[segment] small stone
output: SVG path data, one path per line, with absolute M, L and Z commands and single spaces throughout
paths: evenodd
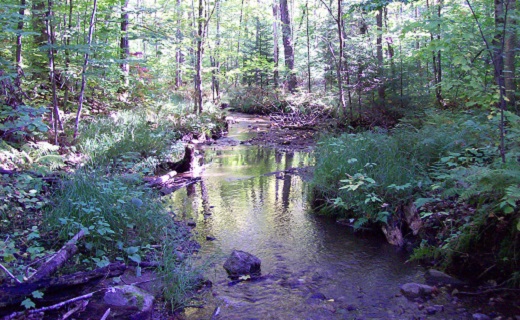
M 415 283 L 408 283 L 401 286 L 401 291 L 407 298 L 411 299 L 429 295 L 431 295 L 433 291 L 433 287 L 427 285 Z
M 427 306 L 425 310 L 428 315 L 433 315 L 437 313 L 437 309 L 435 307 L 431 306 L 428 307 Z
M 326 300 L 326 296 L 322 293 L 320 292 L 316 292 L 312 294 L 310 298 L 311 299 Z
M 492 319 L 488 316 L 484 314 L 480 313 L 476 313 L 472 315 L 472 319 L 477 320 L 489 320 Z
M 464 285 L 464 282 L 457 279 L 449 275 L 438 270 L 433 269 L 429 269 L 425 274 L 425 278 L 427 283 L 430 285 L 448 285 L 459 286 Z

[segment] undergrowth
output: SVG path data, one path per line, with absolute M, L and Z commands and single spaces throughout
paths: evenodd
M 25 138 L 10 142 L 0 141 L 0 157 L 2 173 L 0 177 L 0 261 L 20 282 L 37 270 L 39 266 L 82 229 L 87 235 L 78 242 L 79 252 L 60 271 L 66 273 L 105 266 L 116 261 L 132 263 L 140 274 L 139 264 L 144 261 L 156 261 L 166 266 L 160 275 L 170 277 L 169 282 L 165 282 L 165 297 L 174 309 L 181 306 L 187 301 L 182 295 L 190 290 L 201 280 L 191 268 L 189 262 L 174 258 L 180 243 L 188 240 L 187 235 L 179 230 L 158 194 L 142 183 L 142 176 L 153 174 L 160 163 L 177 161 L 183 157 L 184 146 L 181 138 L 188 134 L 197 137 L 219 135 L 226 129 L 225 121 L 219 112 L 207 112 L 196 116 L 181 112 L 185 106 L 167 105 L 130 110 L 113 111 L 110 115 L 85 118 L 80 129 L 81 133 L 76 145 L 59 148 L 44 141 L 34 142 L 33 138 L 44 133 L 28 131 L 16 135 Z M 14 281 L 1 272 L 0 283 Z M 30 297 L 26 305 L 35 306 Z
M 496 130 L 496 119 L 489 119 L 484 115 L 462 114 L 458 115 L 438 113 L 426 115 L 418 126 L 407 120 L 389 131 L 381 129 L 335 137 L 324 137 L 318 144 L 316 151 L 316 166 L 313 183 L 316 204 L 321 203 L 321 212 L 329 212 L 352 219 L 355 229 L 366 224 L 377 225 L 394 224 L 406 234 L 411 231 L 406 227 L 403 213 L 411 208 L 420 215 L 423 226 L 419 235 L 423 240 L 414 252 L 411 259 L 431 259 L 445 268 L 462 269 L 470 266 L 481 273 L 494 264 L 492 274 L 506 278 L 519 268 L 520 224 L 518 205 L 520 199 L 519 124 L 517 115 L 508 113 L 507 160 L 504 164 L 498 156 Z

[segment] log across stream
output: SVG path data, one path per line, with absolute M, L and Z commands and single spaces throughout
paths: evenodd
M 267 174 L 295 167 L 312 166 L 312 154 L 304 152 L 283 152 L 257 146 L 229 144 L 222 146 L 218 144 L 204 147 L 204 168 L 201 172 L 201 182 L 167 196 L 176 214 L 196 223 L 195 236 L 203 246 L 194 261 L 206 266 L 205 276 L 213 282 L 213 288 L 202 299 L 203 308 L 188 308 L 182 317 L 186 319 L 384 319 L 437 318 L 462 319 L 471 318 L 471 311 L 447 295 L 440 294 L 435 300 L 411 301 L 400 294 L 400 285 L 411 282 L 424 283 L 424 269 L 414 263 L 406 263 L 407 255 L 386 243 L 384 238 L 362 233 L 354 234 L 350 228 L 338 224 L 331 219 L 313 214 L 308 205 L 310 190 L 304 177 L 294 174 Z M 222 265 L 233 249 L 247 251 L 262 259 L 262 277 L 253 281 L 231 282 Z M 231 125 L 228 139 L 250 140 L 247 128 L 253 123 L 262 128 L 266 120 L 235 115 L 236 123 Z

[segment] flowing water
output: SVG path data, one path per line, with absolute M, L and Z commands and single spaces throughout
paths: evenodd
M 204 296 L 204 308 L 188 308 L 182 316 L 186 319 L 213 319 L 239 319 L 359 319 L 466 318 L 452 310 L 445 310 L 432 316 L 399 294 L 399 286 L 408 282 L 424 282 L 423 276 L 424 270 L 414 263 L 406 263 L 406 255 L 377 236 L 353 233 L 349 227 L 339 225 L 329 218 L 312 213 L 308 203 L 311 191 L 306 180 L 297 175 L 275 173 L 294 167 L 312 166 L 312 155 L 308 153 L 282 152 L 256 146 L 217 146 L 204 147 L 204 168 L 201 172 L 202 182 L 170 195 L 176 214 L 196 221 L 195 235 L 203 246 L 197 256 L 199 261 L 208 263 L 205 276 L 213 282 L 212 291 Z M 262 259 L 262 277 L 256 281 L 231 282 L 222 266 L 226 258 L 233 249 L 244 250 Z M 239 122 L 232 125 L 227 139 L 247 140 L 251 127 L 263 128 L 266 124 L 265 119 L 241 116 Z M 205 240 L 207 236 L 214 237 L 214 241 Z

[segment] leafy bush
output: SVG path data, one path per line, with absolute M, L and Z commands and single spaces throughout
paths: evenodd
M 43 122 L 42 116 L 48 111 L 44 107 L 36 108 L 28 106 L 19 106 L 15 108 L 4 105 L 0 105 L 0 135 L 5 139 L 10 139 L 18 142 L 26 138 L 31 138 L 39 134 L 47 131 L 48 127 Z

